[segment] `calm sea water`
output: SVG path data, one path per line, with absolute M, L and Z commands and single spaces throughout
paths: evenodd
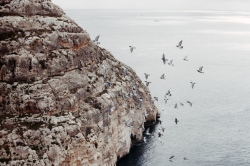
M 164 166 L 168 165 L 191 166 L 217 166 L 221 165 L 225 166 L 250 165 L 250 16 L 250 12 L 198 11 L 167 11 L 145 10 L 66 10 L 67 14 L 89 33 L 92 39 L 100 34 L 100 46 L 106 48 L 118 59 L 135 69 L 141 79 L 145 80 L 144 73 L 150 73 L 149 80 L 153 82 L 149 87 L 153 96 L 157 96 L 159 101 L 155 102 L 162 115 L 162 126 L 166 128 L 162 138 L 163 144 L 157 139 L 148 137 L 148 143 L 133 148 L 128 156 L 118 162 L 117 166 Z M 168 59 L 173 59 L 174 67 L 162 63 L 161 59 L 163 52 Z M 167 104 L 164 103 L 164 95 L 170 87 L 173 95 Z M 184 50 L 179 50 L 176 46 L 179 40 L 183 40 Z M 156 135 L 160 124 L 150 130 Z M 128 45 L 137 47 L 131 55 Z M 203 65 L 204 74 L 200 74 L 196 70 Z M 165 81 L 158 78 L 163 74 L 167 75 Z M 190 80 L 196 82 L 194 89 L 191 88 Z M 193 103 L 193 108 L 186 103 L 187 99 Z M 168 160 L 171 155 L 175 156 L 172 163 Z M 189 61 L 182 61 L 187 54 Z M 174 109 L 174 104 L 178 103 L 178 109 Z M 179 120 L 178 125 L 174 121 L 175 117 Z M 183 107 L 179 105 L 180 102 L 185 103 Z M 184 156 L 189 160 L 183 160 Z

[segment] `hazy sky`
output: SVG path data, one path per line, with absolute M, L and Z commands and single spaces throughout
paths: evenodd
M 64 9 L 158 9 L 181 10 L 194 10 L 192 9 L 199 10 L 240 10 L 249 11 L 250 9 L 250 0 L 53 0 L 51 1 L 58 5 Z

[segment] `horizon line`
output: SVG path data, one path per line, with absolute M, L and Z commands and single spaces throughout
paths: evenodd
M 87 8 L 89 9 L 85 8 L 61 8 L 64 10 L 141 10 L 139 11 L 146 10 L 162 11 L 191 11 L 206 12 L 220 12 L 224 11 L 233 12 L 245 12 L 250 13 L 250 11 L 246 10 L 208 10 L 192 9 L 105 9 L 107 8 L 103 9 L 104 8 L 100 9 L 96 9 L 92 8 L 94 9 Z

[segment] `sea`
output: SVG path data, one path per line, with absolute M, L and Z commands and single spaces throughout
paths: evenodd
M 99 35 L 100 46 L 111 52 L 116 58 L 134 69 L 141 80 L 146 81 L 144 73 L 150 74 L 148 81 L 152 82 L 149 86 L 152 96 L 160 98 L 155 103 L 161 113 L 162 123 L 150 128 L 150 132 L 157 137 L 146 136 L 147 142 L 139 146 L 133 147 L 128 155 L 117 162 L 117 166 L 235 166 L 250 166 L 250 12 L 236 11 L 212 11 L 158 10 L 66 10 L 66 14 L 87 31 L 93 40 Z M 166 104 L 163 97 L 169 89 L 172 95 Z M 158 136 L 158 129 L 166 128 L 159 140 Z M 161 58 L 164 53 L 168 62 L 164 65 Z M 182 40 L 183 50 L 175 46 Z M 137 47 L 131 54 L 129 46 Z M 202 65 L 204 73 L 196 72 Z M 173 60 L 174 66 L 168 65 L 169 60 Z M 165 79 L 160 79 L 161 74 L 165 74 Z M 192 89 L 190 81 L 196 83 Z M 182 60 L 187 56 L 188 61 Z M 191 107 L 187 101 L 193 103 Z M 175 117 L 179 122 L 175 124 Z M 174 108 L 176 104 L 178 108 Z

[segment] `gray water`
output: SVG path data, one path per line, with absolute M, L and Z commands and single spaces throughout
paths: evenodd
M 92 39 L 100 34 L 100 46 L 106 48 L 119 60 L 132 67 L 144 82 L 144 73 L 150 73 L 149 80 L 153 82 L 149 86 L 152 96 L 159 96 L 159 101 L 155 102 L 162 115 L 162 126 L 166 128 L 162 138 L 163 144 L 157 139 L 148 137 L 148 143 L 133 148 L 128 156 L 117 163 L 118 166 L 164 166 L 168 165 L 193 166 L 207 166 L 220 165 L 227 166 L 250 165 L 250 133 L 249 129 L 250 123 L 250 12 L 214 11 L 180 11 L 132 10 L 66 10 L 67 14 L 89 33 Z M 163 52 L 168 59 L 173 59 L 174 67 L 162 63 L 161 59 Z M 164 95 L 171 87 L 172 98 L 166 105 L 164 101 Z M 180 50 L 176 46 L 179 40 L 183 40 L 184 49 Z M 184 102 L 184 107 L 178 105 L 179 109 L 174 109 L 175 103 Z M 160 124 L 150 130 L 156 135 Z M 131 55 L 128 45 L 137 47 Z M 203 65 L 204 74 L 200 74 L 196 70 Z M 159 78 L 163 73 L 167 76 L 164 81 Z M 191 88 L 190 81 L 196 82 L 194 89 Z M 193 103 L 193 108 L 186 103 L 187 99 Z M 175 158 L 172 163 L 168 159 L 174 154 Z M 189 61 L 182 61 L 187 54 Z M 179 120 L 178 125 L 174 121 L 175 117 Z M 183 160 L 184 156 L 189 160 Z

